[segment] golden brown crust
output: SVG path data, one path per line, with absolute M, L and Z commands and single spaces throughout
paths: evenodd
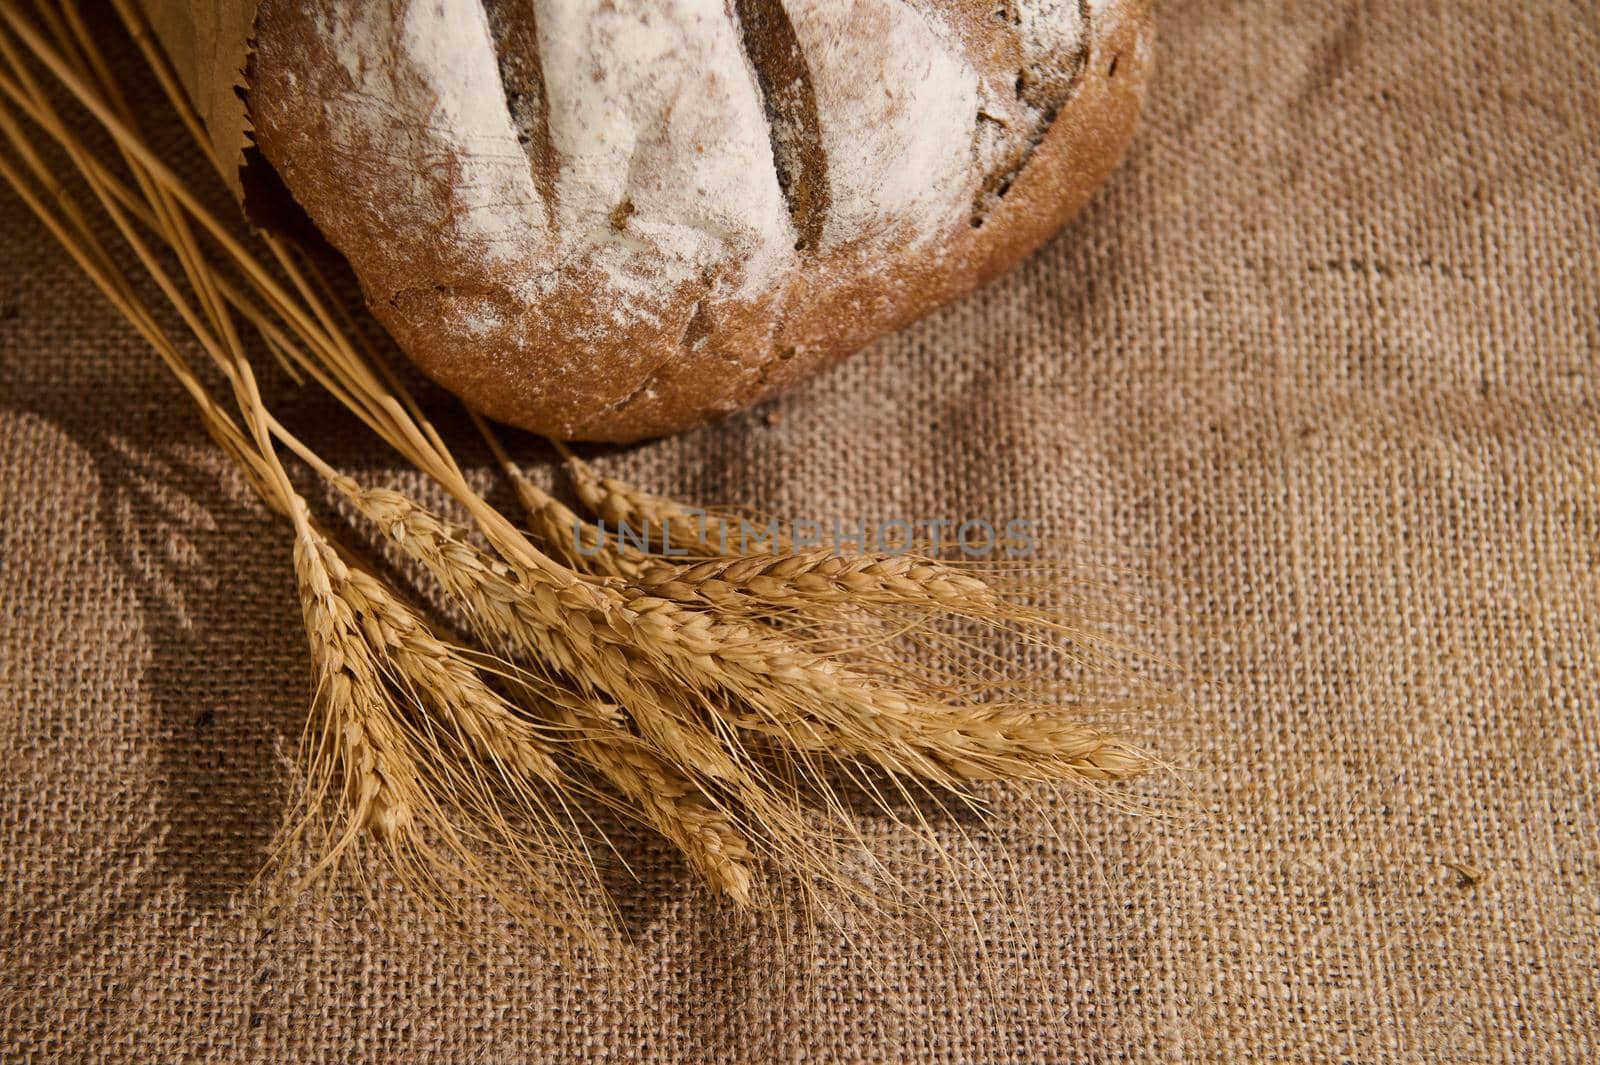
M 660 286 L 646 315 L 617 315 L 619 296 L 609 279 L 581 261 L 542 272 L 539 298 L 530 300 L 516 264 L 486 261 L 416 231 L 413 217 L 388 206 L 414 196 L 449 202 L 449 173 L 386 172 L 381 145 L 352 145 L 336 137 L 316 99 L 344 88 L 341 60 L 305 0 L 266 0 L 260 9 L 250 105 L 259 146 L 331 242 L 351 260 L 374 312 L 423 371 L 492 418 L 558 437 L 623 442 L 670 433 L 705 423 L 774 394 L 1006 270 L 1056 232 L 1106 178 L 1130 140 L 1151 63 L 1149 0 L 1080 5 L 1087 23 L 1074 87 L 1024 155 L 1026 164 L 1004 178 L 970 217 L 950 219 L 934 247 L 890 256 L 865 246 L 802 250 L 800 267 L 771 291 L 742 296 L 718 274 Z M 967 0 L 916 0 L 937 10 L 955 28 L 973 65 L 999 76 L 1017 59 L 991 21 L 995 5 Z

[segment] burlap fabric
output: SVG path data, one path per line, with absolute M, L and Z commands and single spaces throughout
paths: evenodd
M 1159 77 L 1132 157 L 1086 216 L 1012 277 L 877 347 L 767 409 L 694 435 L 601 457 L 653 488 L 800 516 L 1021 516 L 1049 523 L 1085 559 L 1154 574 L 1159 606 L 1137 635 L 1184 685 L 1191 704 L 1136 723 L 1146 741 L 1188 767 L 1178 785 L 1150 783 L 1166 818 L 1051 798 L 1064 843 L 1008 803 L 977 842 L 999 873 L 998 887 L 930 871 L 922 883 L 949 937 L 745 926 L 718 909 L 646 846 L 643 883 L 619 888 L 635 954 L 619 976 L 514 939 L 470 941 L 399 916 L 381 926 L 357 905 L 301 915 L 274 938 L 250 926 L 250 883 L 281 815 L 283 762 L 308 702 L 307 670 L 285 536 L 207 444 L 178 389 L 9 194 L 0 194 L 0 663 L 0 1035 L 7 1060 L 990 1060 L 1574 1062 L 1600 1060 L 1599 584 L 1600 262 L 1600 16 L 1590 2 L 1317 3 L 1165 3 Z M 376 482 L 393 464 L 316 399 L 275 386 L 289 416 L 325 426 L 317 443 Z

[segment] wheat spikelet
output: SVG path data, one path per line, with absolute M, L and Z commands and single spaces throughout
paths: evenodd
M 643 570 L 635 580 L 653 594 L 686 602 L 697 602 L 733 613 L 774 610 L 825 611 L 862 607 L 923 608 L 961 614 L 1003 613 L 1002 599 L 986 582 L 938 562 L 909 555 L 843 555 L 827 548 L 796 554 L 763 554 L 706 560 L 677 566 L 658 563 Z
M 520 642 L 531 660 L 561 672 L 596 694 L 615 693 L 644 730 L 669 755 L 711 778 L 736 776 L 739 772 L 709 733 L 662 710 L 672 702 L 628 639 L 627 619 L 607 609 L 609 601 L 599 586 L 574 578 L 558 581 L 542 570 L 528 570 L 495 559 L 453 533 L 438 517 L 399 493 L 357 490 L 349 497 L 413 558 L 424 565 L 449 593 L 474 605 L 480 618 L 495 631 Z M 625 692 L 636 693 L 633 699 L 619 698 Z
M 603 528 L 585 520 L 568 506 L 539 488 L 513 465 L 507 462 L 505 468 L 521 505 L 529 518 L 533 533 L 545 547 L 576 571 L 626 578 L 636 578 L 653 569 L 654 560 L 630 544 L 621 542 L 616 536 L 607 536 Z
M 514 567 L 497 568 L 467 544 L 446 537 L 442 524 L 407 499 L 392 494 L 383 498 L 389 511 L 370 511 L 404 527 L 402 545 L 434 545 L 417 556 L 448 584 L 466 574 L 482 589 L 501 584 L 486 615 L 500 617 L 502 630 L 522 631 L 564 671 L 591 676 L 597 692 L 635 691 L 635 698 L 619 700 L 629 707 L 680 708 L 687 700 L 672 695 L 673 680 L 726 708 L 736 724 L 798 751 L 859 755 L 889 771 L 953 786 L 972 779 L 1105 779 L 1137 771 L 1143 760 L 1096 729 L 1066 717 L 1058 707 L 1009 707 L 937 701 L 925 693 L 896 691 L 828 658 L 797 647 L 771 628 L 720 617 L 626 583 L 552 585 L 535 574 L 522 574 L 534 593 L 518 597 Z M 668 709 L 661 727 L 661 742 L 714 779 L 739 779 L 745 769 L 685 714 Z
M 336 594 L 321 542 L 302 536 L 295 543 L 295 565 L 317 687 L 317 702 L 326 720 L 326 735 L 334 744 L 321 750 L 335 758 L 344 796 L 348 803 L 350 828 L 323 860 L 326 864 L 337 860 L 341 850 L 353 843 L 355 830 L 371 830 L 384 840 L 397 843 L 411 832 L 420 789 L 418 767 L 407 757 L 402 745 L 390 742 L 389 700 L 383 689 L 380 672 L 359 631 L 353 610 Z
M 309 533 L 295 539 L 295 568 L 316 683 L 313 713 L 303 744 L 310 780 L 279 855 L 331 817 L 336 822 L 325 830 L 321 857 L 291 891 L 281 893 L 285 900 L 317 881 L 322 874 L 346 866 L 345 859 L 370 838 L 405 885 L 420 886 L 435 880 L 418 820 L 431 813 L 423 769 L 405 740 L 379 664 L 365 640 L 354 612 L 336 591 L 324 543 Z M 342 824 L 333 811 L 343 806 Z M 444 825 L 446 839 L 452 826 Z
M 857 895 L 860 902 L 873 906 L 880 902 L 829 864 L 833 850 L 855 838 L 856 830 L 844 820 L 844 804 L 825 776 L 825 766 L 856 753 L 826 740 L 826 732 L 804 714 L 786 713 L 765 720 L 745 703 L 740 680 L 752 671 L 732 669 L 722 656 L 743 660 L 728 644 L 761 641 L 766 635 L 753 627 L 729 625 L 687 609 L 669 618 L 673 605 L 657 601 L 647 617 L 616 583 L 554 582 L 541 572 L 524 572 L 451 535 L 447 525 L 405 496 L 381 490 L 362 491 L 345 481 L 357 505 L 454 594 L 476 604 L 474 612 L 507 639 L 522 662 L 541 661 L 577 689 L 586 705 L 613 699 L 662 757 L 694 781 L 690 826 L 706 821 L 718 829 L 710 854 L 720 860 L 730 853 L 722 826 L 733 820 L 750 823 L 761 847 L 785 872 L 812 876 Z M 735 899 L 747 882 L 742 861 L 710 879 Z M 786 661 L 769 653 L 755 674 L 784 672 Z M 819 798 L 822 807 L 808 815 L 802 808 L 803 790 Z M 762 761 L 761 751 L 782 751 L 778 770 Z M 955 780 L 929 764 L 920 775 L 930 779 Z M 736 734 L 741 722 L 754 723 L 743 740 Z M 910 758 L 890 762 L 899 769 L 911 768 Z M 707 630 L 710 638 L 696 639 L 688 630 Z M 726 794 L 733 805 L 714 799 Z
M 900 691 L 862 675 L 836 660 L 789 644 L 779 634 L 689 608 L 678 602 L 640 593 L 627 601 L 642 640 L 701 687 L 733 693 L 754 712 L 737 723 L 803 750 L 847 752 L 870 760 L 891 773 L 919 777 L 953 787 L 968 779 L 1099 779 L 1129 775 L 1146 765 L 1143 759 L 1096 728 L 1067 717 L 1058 707 L 1006 707 L 938 700 L 914 689 Z
M 556 741 L 544 729 L 520 717 L 504 697 L 489 686 L 475 668 L 428 630 L 419 617 L 401 602 L 388 587 L 363 570 L 347 568 L 341 592 L 355 614 L 362 622 L 370 643 L 384 648 L 402 677 L 448 729 L 447 737 L 465 755 L 484 759 L 513 779 L 563 786 L 570 783 L 556 763 Z
M 777 626 L 817 650 L 833 648 L 849 655 L 853 647 L 874 642 L 895 644 L 898 655 L 879 654 L 867 672 L 892 683 L 914 669 L 924 686 L 941 670 L 932 662 L 957 653 L 961 664 L 944 667 L 940 683 L 948 688 L 995 697 L 1006 690 L 1040 695 L 1041 682 L 1022 683 L 1015 664 L 983 645 L 1001 637 L 1015 647 L 1032 646 L 1054 659 L 1074 663 L 1097 675 L 1132 679 L 1115 657 L 1116 644 L 1081 616 L 1044 608 L 1014 597 L 1017 593 L 950 564 L 916 555 L 841 554 L 826 548 L 793 555 L 754 555 L 672 564 L 653 558 L 632 581 L 641 591 L 751 623 Z M 948 623 L 958 619 L 970 623 L 953 631 Z
M 662 664 L 658 673 L 682 681 L 701 696 L 732 696 L 756 712 L 735 718 L 740 725 L 800 750 L 860 755 L 891 771 L 952 785 L 975 779 L 1108 779 L 1128 775 L 1145 766 L 1142 758 L 1097 729 L 1067 718 L 1058 707 L 1009 707 L 943 702 L 891 690 L 830 660 L 792 646 L 766 627 L 730 621 L 628 585 L 573 584 L 563 588 L 540 585 L 531 600 L 537 609 L 506 612 L 522 616 L 507 627 L 538 634 L 532 642 L 547 648 L 565 645 L 561 668 L 600 675 L 597 690 L 618 691 L 639 685 L 642 695 L 629 705 L 672 703 L 665 685 L 649 685 L 648 658 Z M 935 566 L 896 563 L 872 575 L 886 598 L 951 596 L 973 578 L 952 581 Z M 718 778 L 736 778 L 741 769 L 726 756 L 680 747 L 682 717 L 668 714 L 667 742 Z M 446 554 L 459 566 L 469 554 L 457 540 Z M 870 564 L 857 569 L 826 566 L 828 573 L 872 574 Z M 409 519 L 426 523 L 427 515 L 412 505 Z M 500 599 L 515 604 L 515 590 L 508 588 Z M 495 571 L 480 560 L 473 568 L 490 575 Z M 590 643 L 587 638 L 604 632 L 614 637 Z M 919 583 L 906 575 L 932 577 Z
M 326 782 L 339 781 L 347 816 L 302 886 L 338 864 L 366 833 L 374 839 L 403 884 L 425 901 L 451 911 L 459 907 L 453 884 L 486 890 L 513 914 L 588 936 L 593 905 L 593 870 L 585 865 L 577 833 L 539 792 L 543 784 L 556 796 L 571 786 L 553 758 L 550 741 L 512 709 L 374 577 L 350 563 L 302 518 L 295 554 L 297 578 L 316 675 L 322 732 L 313 734 L 308 757 L 315 785 L 292 838 L 299 838 L 322 811 L 318 798 L 328 798 Z
M 351 500 L 413 558 L 426 567 L 449 593 L 466 602 L 477 625 L 526 665 L 543 665 L 570 675 L 600 677 L 587 684 L 593 699 L 563 698 L 553 686 L 535 686 L 526 678 L 520 686 L 557 720 L 573 727 L 579 736 L 573 750 L 624 796 L 639 804 L 644 821 L 678 846 L 711 884 L 736 901 L 747 904 L 751 895 L 750 847 L 728 819 L 687 777 L 618 720 L 609 693 L 625 696 L 636 720 L 642 716 L 681 758 L 729 778 L 739 774 L 711 738 L 662 719 L 667 715 L 649 708 L 665 699 L 642 679 L 627 680 L 629 665 L 605 647 L 588 612 L 562 613 L 548 592 L 543 600 L 526 592 L 529 578 L 471 545 L 461 533 L 402 494 L 380 489 L 363 489 L 347 478 L 337 482 Z
M 562 454 L 574 489 L 583 505 L 614 530 L 625 529 L 647 534 L 651 544 L 670 545 L 674 551 L 697 557 L 718 557 L 732 552 L 745 553 L 754 550 L 775 554 L 793 553 L 793 542 L 774 527 L 753 527 L 739 517 L 685 507 L 667 498 L 649 493 L 616 478 L 603 477 L 559 442 L 554 442 Z
M 675 846 L 709 886 L 743 907 L 752 904 L 753 854 L 745 838 L 733 827 L 726 815 L 704 799 L 694 784 L 651 749 L 630 729 L 619 708 L 555 697 L 550 691 L 532 694 L 536 703 L 543 699 L 543 712 L 548 719 L 586 733 L 574 743 L 575 753 L 634 807 L 631 813 Z M 610 725 L 610 732 L 594 728 L 595 718 L 603 716 Z

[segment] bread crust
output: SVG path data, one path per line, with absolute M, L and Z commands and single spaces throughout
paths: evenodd
M 748 264 L 724 261 L 640 287 L 594 255 L 541 256 L 541 225 L 562 225 L 545 198 L 509 251 L 457 239 L 468 211 L 462 191 L 501 181 L 537 200 L 542 156 L 552 154 L 537 114 L 517 127 L 528 157 L 500 167 L 500 152 L 484 151 L 485 163 L 427 141 L 440 118 L 362 99 L 360 79 L 376 76 L 329 32 L 330 19 L 350 0 L 264 0 L 258 14 L 248 101 L 257 144 L 324 235 L 351 262 L 373 312 L 422 371 L 493 419 L 564 439 L 627 442 L 696 427 L 773 395 L 1007 270 L 1057 231 L 1107 178 L 1131 138 L 1152 61 L 1150 0 L 1084 0 L 1070 91 L 1047 108 L 1036 133 L 1011 147 L 1011 171 L 991 173 L 970 209 L 944 212 L 933 231 L 899 242 L 849 238 L 816 223 L 829 175 L 816 165 L 817 145 L 776 138 L 766 165 L 780 170 L 796 248 L 754 285 Z M 914 0 L 958 41 L 964 60 L 996 85 L 1020 66 L 1015 37 L 988 0 Z M 764 20 L 782 6 L 738 3 L 756 50 L 793 26 L 769 28 Z M 791 75 L 759 56 L 761 91 L 799 109 L 807 102 L 785 82 Z M 524 29 L 535 0 L 500 0 L 495 15 Z M 502 63 L 503 85 L 539 85 L 542 71 Z M 631 203 L 612 209 L 610 240 L 629 241 Z M 823 98 L 848 89 L 820 82 L 807 88 Z M 403 158 L 384 137 L 405 136 Z

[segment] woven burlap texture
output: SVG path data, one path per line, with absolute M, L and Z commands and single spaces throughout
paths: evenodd
M 1148 574 L 1158 602 L 1135 635 L 1190 701 L 1135 723 L 1142 740 L 1187 767 L 1179 779 L 1137 787 L 1166 817 L 1047 798 L 1061 842 L 1011 803 L 979 838 L 999 888 L 930 870 L 921 882 L 949 937 L 746 925 L 709 902 L 659 850 L 644 849 L 643 882 L 621 889 L 634 960 L 618 975 L 515 938 L 463 937 L 399 915 L 381 926 L 356 905 L 298 915 L 274 937 L 251 925 L 251 883 L 281 818 L 286 762 L 309 699 L 307 662 L 285 534 L 211 448 L 174 383 L 8 192 L 0 194 L 0 751 L 0 1047 L 6 1060 L 1364 1061 L 1576 1062 L 1600 1060 L 1600 706 L 1600 16 L 1589 2 L 1163 3 L 1159 72 L 1133 153 L 1086 215 L 1009 278 L 873 348 L 766 409 L 686 437 L 601 455 L 599 461 L 654 489 L 807 517 L 1023 517 L 1048 525 L 1084 559 Z M 374 484 L 395 480 L 399 467 L 319 400 L 275 382 L 273 394 L 326 451 Z M 457 440 L 471 437 L 445 396 L 428 400 Z M 536 470 L 549 456 L 518 440 Z

